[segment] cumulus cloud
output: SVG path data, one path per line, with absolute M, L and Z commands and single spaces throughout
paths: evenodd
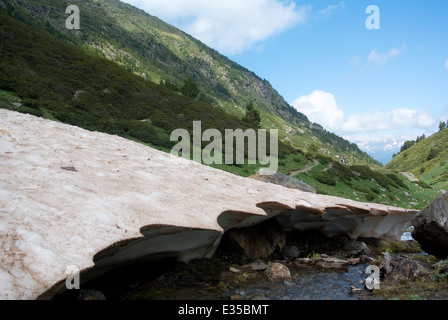
M 317 90 L 309 95 L 302 96 L 292 102 L 292 106 L 307 116 L 311 121 L 322 125 L 325 129 L 342 134 L 348 134 L 374 132 L 381 132 L 406 128 L 411 128 L 428 129 L 436 124 L 436 120 L 424 111 L 419 109 L 399 108 L 388 111 L 375 110 L 362 113 L 356 113 L 345 118 L 344 111 L 338 105 L 335 98 L 331 93 Z
M 427 129 L 435 124 L 436 122 L 432 117 L 422 110 L 416 109 L 400 108 L 389 111 L 377 111 L 353 114 L 343 123 L 342 128 L 343 132 L 371 132 L 393 130 L 405 127 L 416 127 L 422 129 Z
M 302 96 L 293 102 L 292 106 L 300 112 L 304 113 L 312 122 L 322 125 L 325 129 L 335 133 L 341 136 L 345 139 L 356 144 L 363 150 L 367 152 L 377 160 L 385 164 L 391 160 L 393 154 L 399 151 L 405 140 L 415 139 L 423 133 L 430 134 L 435 125 L 438 123 L 432 116 L 423 110 L 406 108 L 399 108 L 386 111 L 376 110 L 357 113 L 345 117 L 343 109 L 339 106 L 335 98 L 331 93 L 317 90 L 309 95 Z
M 294 101 L 291 105 L 303 113 L 313 122 L 322 125 L 325 129 L 335 133 L 341 136 L 345 139 L 356 144 L 363 150 L 367 152 L 377 160 L 385 164 L 391 160 L 393 154 L 399 151 L 405 140 L 415 139 L 423 133 L 430 134 L 438 122 L 429 114 L 425 111 L 420 109 L 400 108 L 385 111 L 381 110 L 375 110 L 355 113 L 345 117 L 343 109 L 338 104 L 335 98 L 331 93 L 317 90 L 309 95 L 302 96 Z
M 194 0 L 187 1 L 183 0 L 123 0 L 140 8 L 147 12 L 173 24 L 210 46 L 226 54 L 235 54 L 251 48 L 258 43 L 293 27 L 297 24 L 307 22 L 311 6 L 297 6 L 293 1 L 279 0 L 228 0 L 224 1 Z
M 338 106 L 334 97 L 331 93 L 326 92 L 319 90 L 317 90 L 309 95 L 303 96 L 293 101 L 292 106 L 307 116 L 311 121 L 321 125 L 328 130 L 335 130 L 339 128 L 344 119 L 344 112 Z

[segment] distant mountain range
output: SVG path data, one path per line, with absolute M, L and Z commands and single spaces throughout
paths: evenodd
M 357 144 L 360 148 L 362 150 L 366 152 L 370 155 L 375 159 L 384 165 L 390 162 L 393 158 L 393 154 L 398 153 L 404 141 L 399 141 L 392 139 L 378 139 L 374 141 L 368 141 L 358 142 Z M 354 142 L 356 143 L 356 139 Z

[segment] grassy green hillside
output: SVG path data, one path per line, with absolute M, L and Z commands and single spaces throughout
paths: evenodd
M 116 64 L 105 59 L 92 56 L 72 45 L 53 38 L 42 32 L 30 28 L 0 11 L 0 56 L 0 106 L 6 108 L 71 124 L 87 129 L 115 134 L 140 141 L 165 150 L 170 150 L 177 142 L 170 141 L 171 131 L 182 127 L 192 134 L 193 124 L 192 119 L 201 121 L 203 130 L 215 128 L 224 133 L 225 129 L 249 128 L 246 123 L 205 102 L 194 100 L 176 93 L 132 74 Z M 296 151 L 293 148 L 279 143 L 280 158 Z
M 56 39 L 43 32 L 35 30 L 0 11 L 0 81 L 0 107 L 31 114 L 93 130 L 120 135 L 168 152 L 174 143 L 169 140 L 171 131 L 178 128 L 184 128 L 191 132 L 193 119 L 202 121 L 203 129 L 214 128 L 221 130 L 232 128 L 248 129 L 246 123 L 207 102 L 191 99 L 132 74 L 120 66 L 106 59 L 89 55 L 79 48 Z M 321 193 L 339 196 L 355 200 L 376 202 L 411 208 L 420 208 L 428 204 L 434 197 L 436 191 L 413 183 L 389 170 L 359 165 L 349 157 L 349 166 L 343 166 L 333 158 L 322 154 L 316 143 L 309 151 L 305 148 L 294 148 L 281 142 L 280 147 L 279 171 L 305 181 Z M 260 165 L 213 165 L 218 168 L 243 176 L 248 176 L 256 172 Z
M 361 151 L 356 144 L 351 143 L 338 136 L 327 131 L 317 124 L 310 123 L 306 117 L 291 107 L 265 79 L 261 79 L 252 72 L 234 62 L 190 36 L 157 18 L 129 5 L 116 0 L 74 0 L 69 3 L 79 5 L 81 16 L 81 30 L 68 30 L 65 26 L 67 0 L 3 0 L 4 6 L 8 14 L 35 28 L 43 31 L 59 39 L 73 44 L 92 54 L 103 57 L 115 62 L 130 72 L 157 84 L 162 83 L 172 88 L 180 87 L 186 78 L 190 77 L 199 84 L 201 92 L 197 100 L 211 104 L 238 118 L 243 118 L 246 104 L 253 100 L 255 106 L 261 110 L 262 127 L 279 129 L 279 135 L 282 140 L 297 147 L 309 150 L 316 149 L 325 150 L 336 159 L 338 155 L 346 154 L 353 163 L 381 165 L 372 159 L 367 153 Z
M 448 129 L 444 129 L 421 141 L 396 156 L 391 162 L 387 164 L 386 168 L 389 169 L 402 172 L 410 172 L 435 189 L 443 189 L 448 190 Z

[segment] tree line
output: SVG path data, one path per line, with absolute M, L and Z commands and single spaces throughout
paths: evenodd
M 411 140 L 405 141 L 402 147 L 401 148 L 399 153 L 393 155 L 394 158 L 399 154 L 405 151 L 410 148 L 414 145 L 427 138 L 426 137 L 424 133 L 422 136 L 418 136 L 416 140 Z M 442 121 L 439 124 L 439 132 L 443 130 L 448 128 L 448 119 L 446 122 Z M 432 155 L 429 156 L 431 159 L 434 158 Z

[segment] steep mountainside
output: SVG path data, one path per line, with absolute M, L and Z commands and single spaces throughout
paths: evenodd
M 448 129 L 444 129 L 437 133 L 420 141 L 408 149 L 397 155 L 391 162 L 387 164 L 386 168 L 394 170 L 409 172 L 413 173 L 422 180 L 435 188 L 439 188 L 448 189 Z
M 185 78 L 190 77 L 200 85 L 201 93 L 197 99 L 211 104 L 222 109 L 227 113 L 240 118 L 244 115 L 245 107 L 249 101 L 253 101 L 257 108 L 261 110 L 262 126 L 266 128 L 275 128 L 280 130 L 280 138 L 289 141 L 296 147 L 305 148 L 316 147 L 328 150 L 330 155 L 335 156 L 345 153 L 356 163 L 378 163 L 355 145 L 315 124 L 310 123 L 306 117 L 292 108 L 266 80 L 261 79 L 252 72 L 234 62 L 190 36 L 155 17 L 129 5 L 116 0 L 77 0 L 69 3 L 79 5 L 81 16 L 81 30 L 68 30 L 65 26 L 65 20 L 69 15 L 64 12 L 68 4 L 65 0 L 3 0 L 3 6 L 10 15 L 57 38 L 74 44 L 93 54 L 104 57 L 117 63 L 133 73 L 155 83 L 163 83 L 171 88 L 181 86 Z
M 131 74 L 116 64 L 105 59 L 91 56 L 74 46 L 53 38 L 39 30 L 34 30 L 0 11 L 0 38 L 5 41 L 0 42 L 0 107 L 44 117 L 78 126 L 87 129 L 115 134 L 141 141 L 165 150 L 170 150 L 177 142 L 170 141 L 171 132 L 181 127 L 192 133 L 192 118 L 202 122 L 202 130 L 215 128 L 222 132 L 226 129 L 250 128 L 242 120 L 232 116 L 206 102 L 198 101 L 178 94 L 168 89 Z M 278 156 L 282 157 L 295 151 L 292 147 L 280 143 Z

